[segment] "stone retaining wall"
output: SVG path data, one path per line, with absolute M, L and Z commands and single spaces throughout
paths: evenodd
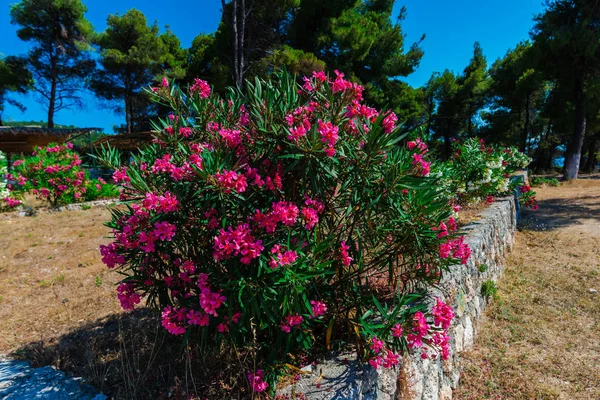
M 2 213 L 3 216 L 8 217 L 19 217 L 32 216 L 38 214 L 43 214 L 67 211 L 71 211 L 84 210 L 94 208 L 107 207 L 119 203 L 119 199 L 103 199 L 80 203 L 74 203 L 57 207 L 48 207 L 50 206 L 34 208 L 20 206 L 21 210 Z
M 471 247 L 472 255 L 467 264 L 454 266 L 445 275 L 438 288 L 430 290 L 432 295 L 440 297 L 455 310 L 456 315 L 449 333 L 451 337 L 451 357 L 445 361 L 420 359 L 420 353 L 405 356 L 401 368 L 377 371 L 368 365 L 357 365 L 353 355 L 333 355 L 315 367 L 308 367 L 297 383 L 282 390 L 281 395 L 292 398 L 301 393 L 311 400 L 339 399 L 416 400 L 447 400 L 452 398 L 452 391 L 459 384 L 460 372 L 460 353 L 473 346 L 474 337 L 477 333 L 478 322 L 489 300 L 483 295 L 481 290 L 483 282 L 490 280 L 496 282 L 502 273 L 506 252 L 511 249 L 516 229 L 516 210 L 515 197 L 498 198 L 481 215 L 481 219 L 463 228 L 466 234 L 465 242 Z

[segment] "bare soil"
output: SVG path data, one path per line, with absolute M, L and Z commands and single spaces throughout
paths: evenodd
M 600 180 L 593 178 L 563 183 L 558 187 L 536 187 L 540 208 L 537 212 L 524 211 L 514 247 L 498 287 L 499 298 L 486 310 L 486 319 L 479 327 L 473 350 L 465 354 L 460 385 L 454 396 L 462 399 L 600 399 L 600 295 L 592 290 L 600 291 Z

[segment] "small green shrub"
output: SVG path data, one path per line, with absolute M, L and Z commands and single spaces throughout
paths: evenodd
M 554 178 L 535 177 L 531 179 L 531 185 L 537 187 L 545 185 L 549 186 L 556 187 L 560 186 L 560 182 L 558 179 Z
M 488 269 L 489 268 L 487 264 L 481 264 L 479 267 L 479 271 L 482 273 L 486 272 Z
M 498 299 L 498 297 L 497 290 L 498 292 L 497 286 L 495 282 L 491 280 L 487 280 L 482 283 L 481 292 L 484 297 L 489 300 L 490 298 L 493 299 Z

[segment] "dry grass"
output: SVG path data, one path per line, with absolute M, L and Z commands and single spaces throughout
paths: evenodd
M 535 213 L 524 211 L 522 231 L 517 233 L 515 246 L 508 260 L 505 272 L 499 283 L 500 300 L 493 303 L 486 311 L 487 318 L 480 326 L 474 349 L 465 355 L 464 368 L 459 388 L 455 393 L 456 399 L 600 399 L 600 294 L 591 294 L 589 289 L 594 288 L 600 291 L 600 180 L 580 180 L 555 187 L 536 188 L 541 209 Z
M 109 231 L 103 224 L 109 217 L 109 211 L 99 208 L 82 211 L 69 211 L 22 218 L 11 215 L 0 215 L 0 321 L 0 353 L 12 351 L 26 343 L 64 334 L 71 329 L 120 310 L 114 294 L 114 284 L 119 276 L 107 270 L 100 260 L 99 251 L 100 244 L 107 243 Z

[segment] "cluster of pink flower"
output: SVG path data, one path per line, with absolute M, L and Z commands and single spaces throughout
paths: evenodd
M 342 262 L 342 265 L 346 266 L 350 265 L 353 259 L 353 258 L 349 256 L 349 255 L 348 251 L 350 248 L 349 244 L 348 246 L 345 241 L 342 241 L 340 245 L 340 258 Z
M 177 211 L 179 205 L 179 201 L 177 200 L 176 196 L 167 191 L 164 195 L 158 195 L 155 193 L 147 193 L 143 201 L 142 202 L 142 206 L 149 211 L 155 211 L 163 213 L 169 213 Z
M 218 133 L 225 143 L 229 148 L 234 149 L 238 148 L 242 143 L 241 133 L 240 130 L 223 128 L 219 129 Z
M 114 242 L 107 245 L 100 245 L 100 251 L 102 258 L 103 263 L 110 269 L 114 268 L 118 265 L 124 264 L 126 260 L 124 256 L 119 253 L 117 243 Z
M 317 130 L 321 137 L 321 141 L 326 145 L 324 149 L 325 154 L 329 157 L 333 157 L 336 153 L 335 146 L 339 138 L 338 132 L 339 128 L 330 122 L 323 122 L 322 120 L 318 120 L 318 126 Z
M 457 225 L 456 221 L 454 217 L 450 217 L 446 222 L 441 222 L 439 226 L 431 229 L 439 232 L 437 236 L 438 238 L 442 238 L 448 236 L 449 232 L 453 232 L 457 230 Z
M 305 224 L 306 229 L 310 230 L 314 228 L 319 221 L 319 215 L 324 211 L 324 205 L 320 202 L 318 200 L 312 199 L 306 196 L 305 201 L 306 206 L 301 209 L 302 218 Z
M 396 124 L 398 120 L 398 119 L 397 115 L 393 112 L 388 112 L 388 113 L 384 119 L 383 118 L 382 124 L 384 131 L 386 134 L 390 134 L 396 128 Z
M 262 370 L 258 369 L 255 373 L 249 372 L 248 375 L 248 380 L 250 381 L 250 385 L 253 391 L 259 393 L 264 391 L 269 387 L 268 383 L 264 382 L 263 374 Z
M 306 76 L 302 77 L 304 81 L 303 88 L 306 92 L 312 92 L 322 84 L 327 81 L 327 75 L 322 71 L 313 71 L 312 75 L 312 79 Z
M 171 306 L 168 306 L 163 309 L 161 316 L 161 325 L 170 333 L 174 335 L 180 335 L 184 334 L 186 330 L 184 325 L 187 317 L 188 312 L 187 308 L 183 308 L 177 309 Z
M 140 249 L 147 253 L 151 253 L 156 251 L 156 242 L 160 240 L 161 241 L 172 241 L 176 233 L 177 229 L 175 225 L 165 221 L 164 221 L 154 223 L 154 230 L 147 232 L 141 231 L 138 238 L 139 239 Z
M 6 203 L 7 207 L 12 208 L 19 206 L 22 202 L 20 200 L 12 198 L 7 196 L 8 197 L 4 197 L 2 200 Z
M 298 314 L 294 314 L 296 315 L 292 315 L 286 316 L 284 321 L 281 321 L 280 326 L 281 330 L 286 333 L 290 333 L 292 328 L 296 326 L 300 326 L 303 322 L 304 318 Z
M 312 127 L 310 120 L 311 114 L 315 107 L 305 106 L 298 108 L 291 113 L 286 116 L 286 121 L 290 131 L 288 138 L 290 140 L 296 142 L 301 138 L 305 136 Z
M 468 259 L 471 255 L 471 250 L 468 244 L 464 243 L 464 235 L 458 238 L 441 244 L 439 250 L 440 256 L 443 260 L 451 256 L 454 258 L 461 260 L 461 264 L 466 264 Z
M 327 310 L 327 306 L 322 302 L 314 300 L 310 301 L 312 312 L 312 317 L 314 317 L 315 318 L 325 314 Z
M 411 156 L 413 157 L 412 165 L 414 165 L 419 173 L 423 176 L 427 176 L 430 172 L 431 162 L 425 161 L 424 157 L 428 152 L 427 145 L 418 138 L 414 141 L 409 141 L 407 144 L 408 149 L 411 150 L 417 149 L 419 151 Z
M 127 169 L 126 167 L 122 167 L 118 169 L 116 169 L 113 173 L 112 177 L 113 181 L 117 184 L 122 183 L 128 184 L 131 180 L 130 178 L 127 174 Z
M 196 78 L 195 78 L 193 83 L 190 87 L 190 89 L 189 89 L 191 93 L 198 93 L 199 97 L 204 99 L 209 97 L 211 93 L 211 89 L 210 85 L 206 81 Z
M 246 179 L 245 175 L 236 173 L 234 170 L 229 171 L 225 170 L 223 172 L 219 172 L 215 174 L 216 180 L 220 187 L 222 187 L 225 193 L 231 193 L 232 190 L 234 190 L 238 193 L 242 193 L 246 190 L 248 185 Z
M 133 310 L 135 305 L 140 303 L 142 297 L 137 293 L 134 290 L 133 284 L 129 283 L 125 283 L 121 282 L 117 288 L 117 296 L 123 309 L 126 310 Z
M 166 154 L 160 158 L 156 160 L 154 164 L 151 168 L 151 173 L 168 173 L 174 181 L 179 181 L 184 179 L 189 180 L 195 175 L 194 171 L 188 161 L 184 161 L 180 167 L 177 166 L 171 162 L 172 155 Z M 193 154 L 194 158 L 190 160 L 197 165 L 199 156 L 197 154 Z M 201 166 L 201 159 L 200 157 L 199 165 Z
M 235 256 L 239 256 L 242 263 L 247 265 L 251 263 L 252 259 L 259 257 L 261 252 L 264 248 L 261 240 L 255 240 L 250 231 L 249 224 L 240 224 L 234 229 L 229 226 L 228 230 L 220 229 L 219 235 L 214 238 L 213 255 L 216 260 L 224 260 Z
M 282 201 L 273 203 L 270 212 L 263 213 L 257 210 L 253 216 L 253 220 L 259 228 L 263 228 L 268 233 L 272 233 L 276 230 L 278 222 L 286 226 L 292 226 L 296 223 L 299 213 L 298 207 L 290 202 Z
M 345 92 L 346 93 L 351 93 L 354 99 L 362 100 L 362 93 L 364 89 L 362 86 L 356 83 L 353 83 L 344 79 L 345 75 L 337 70 L 334 71 L 336 78 L 331 83 L 331 88 L 333 93 Z
M 279 244 L 275 244 L 271 249 L 272 257 L 269 263 L 270 269 L 275 269 L 280 266 L 283 266 L 293 264 L 297 260 L 298 256 L 297 252 L 292 250 L 286 250 L 285 246 Z
M 447 359 L 450 353 L 448 333 L 447 333 L 454 315 L 453 310 L 438 298 L 432 310 L 434 318 L 434 323 L 439 329 L 433 329 L 428 323 L 423 313 L 419 311 L 413 316 L 413 324 L 411 333 L 407 335 L 407 340 L 409 348 L 420 348 L 422 351 L 421 356 L 424 360 L 429 357 L 426 346 L 431 349 L 440 354 L 442 359 Z M 436 356 L 433 353 L 431 357 Z
M 371 340 L 369 347 L 373 354 L 373 355 L 369 360 L 369 364 L 374 368 L 379 368 L 382 366 L 385 368 L 392 368 L 399 364 L 400 357 L 398 353 L 396 353 L 389 349 L 386 349 L 385 344 L 383 341 L 374 336 Z

